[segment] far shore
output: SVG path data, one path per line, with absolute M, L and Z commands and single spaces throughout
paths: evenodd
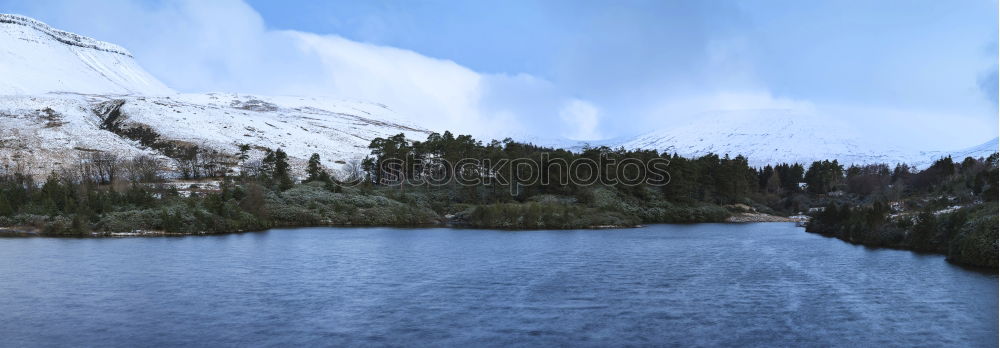
M 349 224 L 285 226 L 274 226 L 266 229 L 252 230 L 242 230 L 230 232 L 193 232 L 189 233 L 171 232 L 160 230 L 137 230 L 122 232 L 113 232 L 103 231 L 71 236 L 55 234 L 46 234 L 41 229 L 30 226 L 12 226 L 0 227 L 0 238 L 34 237 L 53 238 L 112 238 L 135 237 L 167 237 L 213 235 L 220 235 L 259 232 L 275 229 L 288 228 L 316 228 L 320 227 L 339 228 L 365 227 L 408 228 L 445 228 L 479 230 L 532 231 L 557 230 L 602 230 L 640 228 L 646 227 L 651 224 L 627 225 L 600 225 L 575 228 L 543 228 L 529 229 L 507 228 L 484 228 L 452 223 L 439 223 L 437 224 L 402 225 L 371 225 Z M 801 219 L 784 217 L 758 213 L 746 213 L 732 216 L 724 221 L 712 222 L 684 223 L 661 223 L 666 224 L 685 225 L 710 223 L 740 224 L 745 223 L 775 223 L 802 222 Z

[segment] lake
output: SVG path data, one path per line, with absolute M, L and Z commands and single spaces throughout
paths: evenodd
M 102 239 L 0 238 L 0 342 L 4 346 L 496 346 L 508 345 L 553 346 L 683 345 L 688 346 L 997 346 L 998 329 L 998 276 L 967 270 L 947 263 L 942 256 L 862 247 L 808 233 L 790 223 L 654 225 L 642 228 L 606 230 L 524 231 L 381 228 L 308 228 L 213 236 Z

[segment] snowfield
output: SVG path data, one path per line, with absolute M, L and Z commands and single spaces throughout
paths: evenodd
M 0 94 L 9 95 L 34 94 L 52 92 L 101 93 L 124 94 L 145 94 L 152 95 L 175 93 L 139 66 L 128 51 L 116 45 L 54 29 L 43 23 L 23 16 L 0 14 L 0 78 Z
M 225 94 L 181 94 L 168 96 L 103 95 L 62 93 L 39 95 L 0 96 L 0 158 L 29 165 L 31 173 L 43 174 L 75 161 L 93 151 L 109 151 L 125 156 L 144 154 L 159 157 L 169 164 L 168 159 L 155 151 L 103 128 L 107 105 L 120 103 L 118 121 L 128 128 L 147 127 L 157 133 L 161 140 L 185 143 L 234 155 L 242 144 L 273 149 L 282 147 L 299 167 L 313 153 L 318 153 L 329 168 L 339 168 L 344 162 L 362 158 L 369 152 L 367 147 L 372 139 L 403 133 L 414 139 L 424 139 L 431 132 L 400 121 L 392 111 L 381 105 L 361 102 L 327 100 L 308 98 L 275 98 Z
M 785 109 L 764 109 L 756 110 L 715 111 L 699 115 L 690 123 L 673 128 L 651 132 L 625 141 L 608 144 L 613 147 L 624 147 L 628 149 L 653 149 L 679 154 L 686 157 L 694 157 L 712 153 L 731 156 L 744 155 L 751 165 L 761 167 L 768 164 L 785 163 L 801 163 L 807 165 L 816 160 L 837 159 L 841 164 L 903 163 L 920 168 L 928 166 L 936 159 L 949 155 L 960 160 L 967 156 L 986 157 L 997 152 L 1000 139 L 994 139 L 972 148 L 952 151 L 915 151 L 869 141 L 857 135 L 852 126 L 832 118 L 816 114 Z

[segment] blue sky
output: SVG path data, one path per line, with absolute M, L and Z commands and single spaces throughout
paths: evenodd
M 997 1 L 950 1 L 559 1 L 245 1 L 46 1 L 0 0 L 0 11 L 26 14 L 61 28 L 117 43 L 133 51 L 141 64 L 173 88 L 186 92 L 223 91 L 274 94 L 309 94 L 381 101 L 421 124 L 495 137 L 506 133 L 590 139 L 631 135 L 684 122 L 713 109 L 793 108 L 832 115 L 884 136 L 885 128 L 905 124 L 894 136 L 900 142 L 959 147 L 983 142 L 997 134 Z

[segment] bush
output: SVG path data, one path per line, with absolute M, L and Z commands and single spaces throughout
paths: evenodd
M 149 230 L 161 229 L 163 222 L 161 218 L 160 210 L 146 209 L 148 210 L 138 210 L 115 212 L 108 213 L 101 217 L 98 227 L 99 230 L 110 232 L 126 232 L 138 229 Z
M 949 260 L 959 263 L 996 269 L 998 265 L 998 225 L 999 221 L 997 215 L 990 214 L 989 211 L 996 211 L 997 205 L 993 204 L 986 207 L 962 226 L 958 234 L 950 241 L 947 255 Z

